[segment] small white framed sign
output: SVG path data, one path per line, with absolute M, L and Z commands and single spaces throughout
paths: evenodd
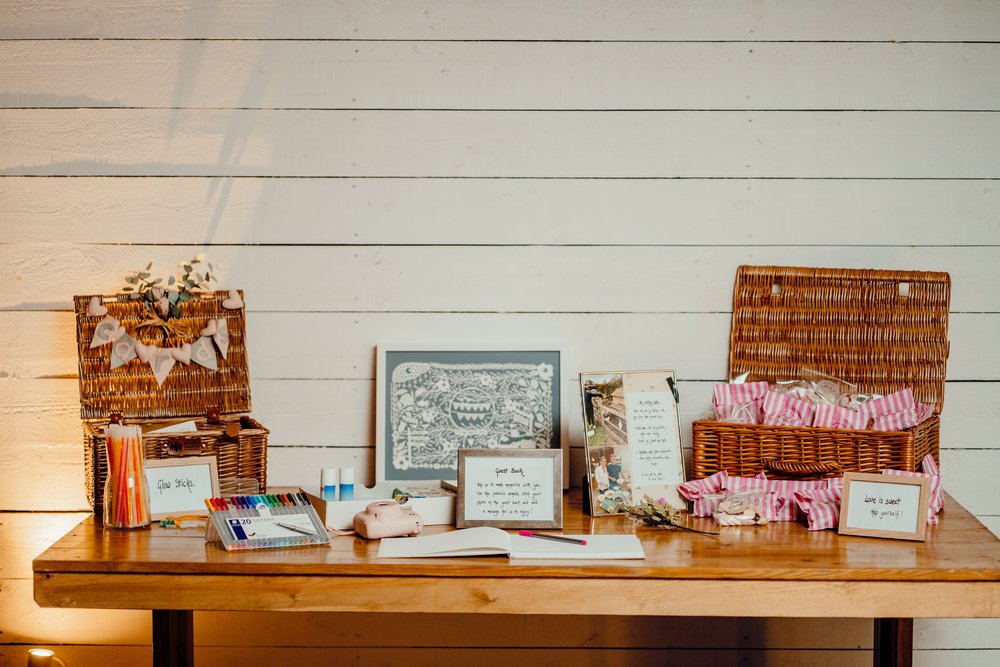
M 195 457 L 174 459 L 147 459 L 145 467 L 149 493 L 151 519 L 161 519 L 169 516 L 188 515 L 208 515 L 205 499 L 219 496 L 219 482 L 216 457 L 212 456 Z
M 849 472 L 844 474 L 841 510 L 838 533 L 850 535 L 921 541 L 926 539 L 927 516 L 930 493 L 929 477 L 895 476 Z
M 456 527 L 461 528 L 480 526 L 491 526 L 501 528 L 562 528 L 562 450 L 480 450 L 458 449 L 458 494 L 456 506 Z

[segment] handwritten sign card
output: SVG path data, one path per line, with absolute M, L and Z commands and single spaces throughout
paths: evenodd
M 146 475 L 149 493 L 151 516 L 154 520 L 168 516 L 191 515 L 208 515 L 205 499 L 219 496 L 219 486 L 216 457 L 212 456 L 175 459 L 147 459 L 146 464 Z
M 628 417 L 629 433 L 628 443 L 631 450 L 633 469 L 633 484 L 639 488 L 657 485 L 678 484 L 683 482 L 681 454 L 678 446 L 677 407 L 672 391 L 644 391 L 626 394 L 626 409 Z
M 458 476 L 459 488 L 456 516 L 456 527 L 489 526 L 504 528 L 562 528 L 562 450 L 479 450 L 459 449 L 458 454 Z
M 845 473 L 839 530 L 840 534 L 922 541 L 925 539 L 927 510 L 929 501 L 929 479 L 924 477 L 900 477 L 861 473 Z

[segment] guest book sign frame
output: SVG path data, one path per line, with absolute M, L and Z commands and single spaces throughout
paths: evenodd
M 685 481 L 677 402 L 676 379 L 674 370 L 584 372 L 580 374 L 580 382 L 586 443 L 586 457 L 592 516 L 606 516 L 620 513 L 624 505 L 639 503 L 646 494 L 656 499 L 662 498 L 675 507 L 685 507 L 685 502 L 677 493 L 677 486 Z
M 894 476 L 865 473 L 845 472 L 838 534 L 920 541 L 925 541 L 930 493 L 930 478 L 924 477 Z
M 459 449 L 458 454 L 458 493 L 456 507 L 456 527 L 461 528 L 480 526 L 491 526 L 504 529 L 521 528 L 562 529 L 562 490 L 563 450 L 481 450 Z

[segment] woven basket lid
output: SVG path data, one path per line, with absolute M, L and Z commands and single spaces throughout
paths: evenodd
M 158 386 L 149 364 L 134 359 L 115 369 L 110 368 L 111 344 L 89 348 L 96 326 L 104 317 L 87 315 L 92 296 L 75 296 L 81 408 L 81 417 L 85 419 L 107 419 L 112 412 L 120 412 L 126 418 L 167 418 L 204 416 L 208 408 L 218 408 L 222 414 L 251 412 L 251 402 L 246 347 L 244 308 L 228 309 L 222 307 L 222 301 L 228 297 L 228 292 L 207 292 L 184 304 L 180 321 L 189 331 L 187 336 L 164 343 L 160 331 L 154 328 L 136 328 L 151 317 L 141 301 L 132 299 L 126 294 L 103 296 L 102 301 L 108 313 L 119 321 L 129 335 L 146 344 L 154 344 L 160 347 L 177 347 L 184 342 L 194 343 L 210 319 L 226 318 L 229 334 L 228 352 L 225 358 L 216 353 L 217 370 L 213 371 L 194 362 L 187 365 L 176 361 L 162 386 Z
M 947 359 L 949 351 L 948 328 L 950 277 L 947 273 L 930 272 L 755 266 L 740 266 L 735 281 L 729 367 L 730 380 L 748 371 L 752 380 L 790 380 L 799 378 L 806 367 L 857 385 L 862 392 L 887 394 L 910 386 L 917 401 L 934 405 L 937 414 L 943 407 Z

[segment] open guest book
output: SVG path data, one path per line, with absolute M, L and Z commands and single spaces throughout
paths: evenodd
M 645 555 L 641 543 L 635 535 L 591 535 L 567 536 L 586 540 L 586 544 L 575 544 L 513 534 L 494 527 L 476 527 L 439 534 L 413 537 L 382 538 L 377 556 L 384 558 L 489 556 L 506 555 L 513 559 L 644 559 Z

